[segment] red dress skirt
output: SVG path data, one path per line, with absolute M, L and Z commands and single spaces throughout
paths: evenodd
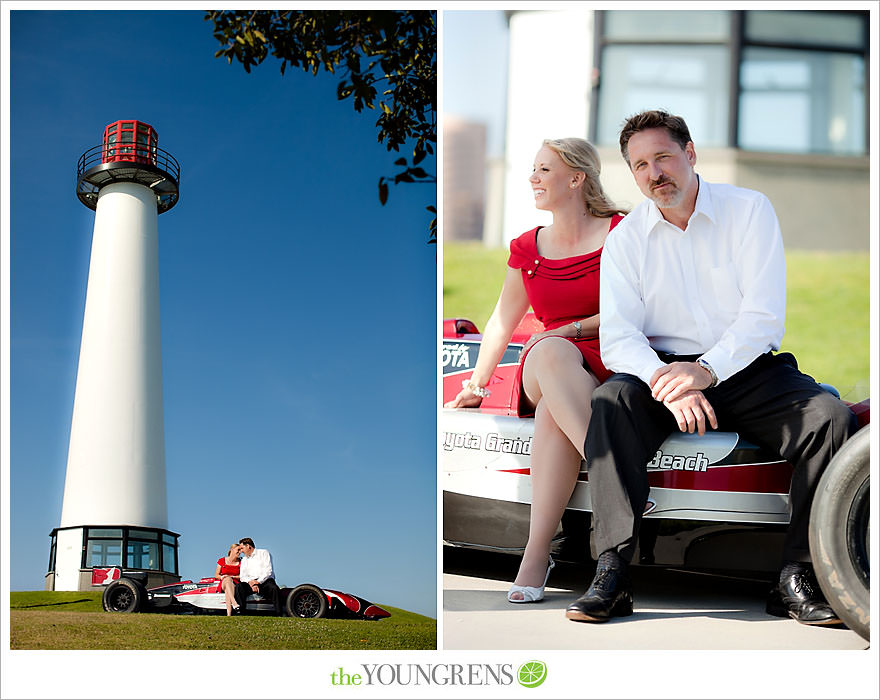
M 511 242 L 508 265 L 512 268 L 521 270 L 524 284 L 532 309 L 547 331 L 599 313 L 599 273 L 602 248 L 584 255 L 560 259 L 545 258 L 538 253 L 537 240 L 541 226 L 522 234 Z M 612 374 L 602 363 L 599 347 L 599 339 L 598 335 L 579 339 L 565 338 L 577 346 L 584 359 L 584 365 L 601 383 Z M 512 405 L 516 407 L 518 416 L 534 416 L 534 409 L 529 406 L 522 387 L 522 370 L 528 351 L 520 359 L 515 380 Z M 613 229 L 624 217 L 616 214 L 610 221 L 609 230 Z

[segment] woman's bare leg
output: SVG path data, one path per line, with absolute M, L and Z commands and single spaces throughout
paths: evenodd
M 533 405 L 537 406 L 539 401 L 544 400 L 553 420 L 567 437 L 583 459 L 583 446 L 591 413 L 590 400 L 598 382 L 594 376 L 583 367 L 583 357 L 574 344 L 562 338 L 551 337 L 542 340 L 533 347 L 527 356 L 522 376 L 523 386 L 526 396 Z
M 527 359 L 523 374 L 524 389 L 528 398 L 536 401 L 536 410 L 531 469 L 532 500 L 529 538 L 515 583 L 519 585 L 538 586 L 543 584 L 548 564 L 550 543 L 575 486 L 582 458 L 582 451 L 591 412 L 590 399 L 598 381 L 582 367 L 582 354 L 566 340 L 545 339 L 533 348 Z
M 227 616 L 231 616 L 231 612 L 234 600 L 234 583 L 231 577 L 227 576 L 222 579 L 221 586 L 224 592 Z

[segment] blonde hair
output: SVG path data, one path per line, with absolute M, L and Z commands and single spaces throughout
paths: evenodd
M 601 218 L 609 218 L 617 214 L 627 214 L 627 210 L 621 208 L 614 204 L 607 195 L 602 187 L 600 179 L 601 163 L 595 147 L 586 140 L 575 137 L 558 139 L 545 139 L 542 144 L 555 152 L 567 166 L 586 175 L 582 190 L 585 206 L 588 212 L 594 216 Z
M 231 555 L 232 549 L 240 545 L 237 543 L 233 543 L 229 548 L 227 553 L 227 557 Z

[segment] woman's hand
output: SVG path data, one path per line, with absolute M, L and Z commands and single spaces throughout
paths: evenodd
M 482 398 L 476 395 L 467 388 L 463 388 L 453 400 L 449 401 L 444 404 L 444 408 L 466 408 L 479 407 L 482 402 Z

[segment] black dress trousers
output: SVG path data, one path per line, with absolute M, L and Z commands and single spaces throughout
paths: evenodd
M 735 431 L 748 440 L 782 456 L 794 466 L 790 495 L 791 518 L 784 545 L 783 560 L 809 562 L 808 526 L 811 501 L 823 469 L 843 443 L 857 430 L 857 420 L 847 406 L 797 369 L 795 358 L 788 353 L 766 353 L 735 375 L 703 393 L 715 411 L 720 430 Z M 614 548 L 628 562 L 634 555 L 640 523 L 649 491 L 646 465 L 668 435 L 679 428 L 669 409 L 652 397 L 649 387 L 636 376 L 616 373 L 593 392 L 592 415 L 585 443 L 585 452 L 593 510 L 592 557 Z M 660 356 L 665 361 L 691 361 L 697 357 Z

